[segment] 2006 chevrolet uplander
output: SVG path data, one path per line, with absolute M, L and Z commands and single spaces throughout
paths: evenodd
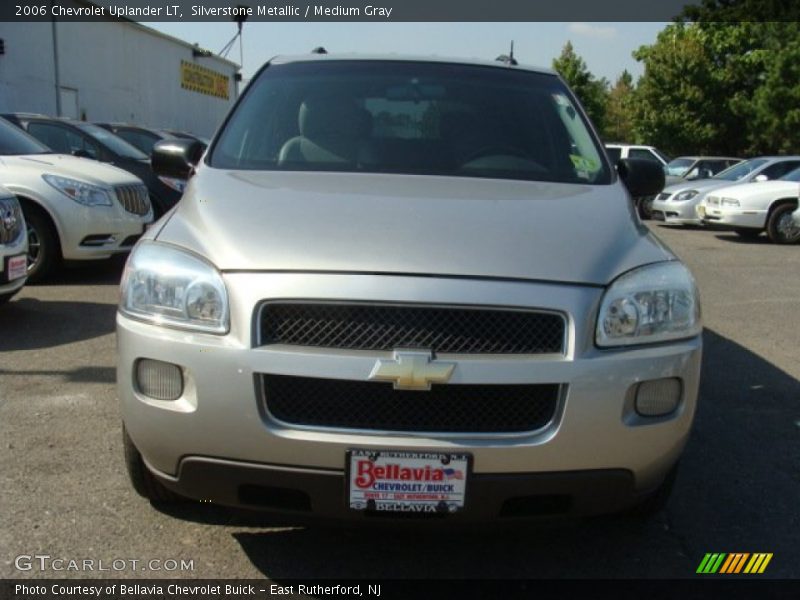
M 574 96 L 554 73 L 505 62 L 485 63 L 436 59 L 312 56 L 274 59 L 258 73 L 202 157 L 202 147 L 186 139 L 158 143 L 153 166 L 163 176 L 192 177 L 180 205 L 149 230 L 131 254 L 124 274 L 118 319 L 119 381 L 127 465 L 135 489 L 152 500 L 186 497 L 230 505 L 334 518 L 396 517 L 410 511 L 454 521 L 596 513 L 659 505 L 666 498 L 695 413 L 701 356 L 700 313 L 695 283 L 687 269 L 638 221 L 629 196 L 655 194 L 664 183 L 660 167 L 627 159 L 612 166 Z

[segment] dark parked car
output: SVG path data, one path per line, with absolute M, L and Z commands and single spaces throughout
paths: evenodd
M 149 156 L 156 142 L 167 139 L 175 139 L 180 137 L 164 130 L 123 123 L 95 123 L 99 126 L 110 131 Z
M 9 121 L 26 131 L 56 152 L 94 159 L 111 164 L 128 171 L 142 180 L 147 186 L 156 219 L 177 203 L 183 193 L 155 175 L 151 169 L 149 156 L 108 130 L 93 124 L 67 119 L 35 114 L 16 113 L 1 115 Z
M 198 141 L 202 143 L 207 146 L 210 144 L 210 139 L 206 137 L 200 136 L 195 134 L 177 130 L 165 129 L 165 132 L 178 138 L 188 139 Z

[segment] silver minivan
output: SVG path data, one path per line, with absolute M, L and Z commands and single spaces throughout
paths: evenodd
M 667 497 L 695 414 L 701 358 L 701 323 L 697 290 L 689 270 L 638 220 L 630 197 L 657 194 L 665 179 L 660 165 L 629 159 L 612 165 L 578 101 L 555 72 L 504 62 L 316 55 L 271 60 L 255 77 L 207 149 L 189 140 L 160 141 L 153 152 L 153 168 L 165 177 L 191 177 L 181 204 L 146 233 L 129 258 L 123 278 L 118 317 L 118 379 L 128 471 L 136 491 L 152 500 L 191 498 L 227 505 L 335 519 L 434 517 L 453 522 L 659 509 Z

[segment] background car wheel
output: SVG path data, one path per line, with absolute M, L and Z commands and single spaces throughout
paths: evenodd
M 28 241 L 28 282 L 33 283 L 41 281 L 60 263 L 61 259 L 60 247 L 57 234 L 49 218 L 44 215 L 41 210 L 27 203 L 23 203 L 23 213 L 27 225 Z
M 123 424 L 123 440 L 124 458 L 129 479 L 135 491 L 141 496 L 153 502 L 169 503 L 182 502 L 184 498 L 167 489 L 154 477 L 144 464 L 141 455 L 131 439 Z
M 747 239 L 754 239 L 760 236 L 763 230 L 755 229 L 748 228 L 746 229 L 734 229 L 735 233 L 740 236 Z
M 792 214 L 797 207 L 794 203 L 785 203 L 779 205 L 772 210 L 767 222 L 767 232 L 768 236 L 772 242 L 780 244 L 794 244 L 800 242 L 800 228 L 794 222 Z
M 653 211 L 653 204 L 656 196 L 648 196 L 636 198 L 636 204 L 637 210 L 641 219 L 646 220 L 652 219 Z
M 663 482 L 658 488 L 629 511 L 628 515 L 637 518 L 648 519 L 657 515 L 666 507 L 672 492 L 677 477 L 678 469 L 678 464 L 676 463 L 667 474 Z

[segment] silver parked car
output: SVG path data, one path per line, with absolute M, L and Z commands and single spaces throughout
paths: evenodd
M 128 471 L 135 490 L 154 501 L 186 497 L 228 505 L 339 519 L 431 513 L 453 521 L 611 512 L 638 505 L 652 511 L 666 499 L 695 414 L 701 358 L 701 324 L 697 290 L 689 270 L 637 220 L 630 196 L 658 193 L 664 177 L 661 165 L 629 158 L 613 168 L 577 100 L 556 73 L 499 62 L 310 55 L 273 60 L 257 74 L 201 159 L 202 146 L 192 140 L 158 142 L 153 153 L 154 170 L 167 177 L 191 176 L 183 201 L 136 245 L 125 268 L 118 317 L 118 382 Z
M 719 173 L 711 178 L 685 182 L 666 187 L 656 198 L 652 205 L 654 218 L 674 225 L 700 225 L 703 221 L 702 210 L 698 210 L 707 194 L 719 188 L 742 184 L 775 180 L 800 167 L 800 156 L 763 156 L 741 162 Z

